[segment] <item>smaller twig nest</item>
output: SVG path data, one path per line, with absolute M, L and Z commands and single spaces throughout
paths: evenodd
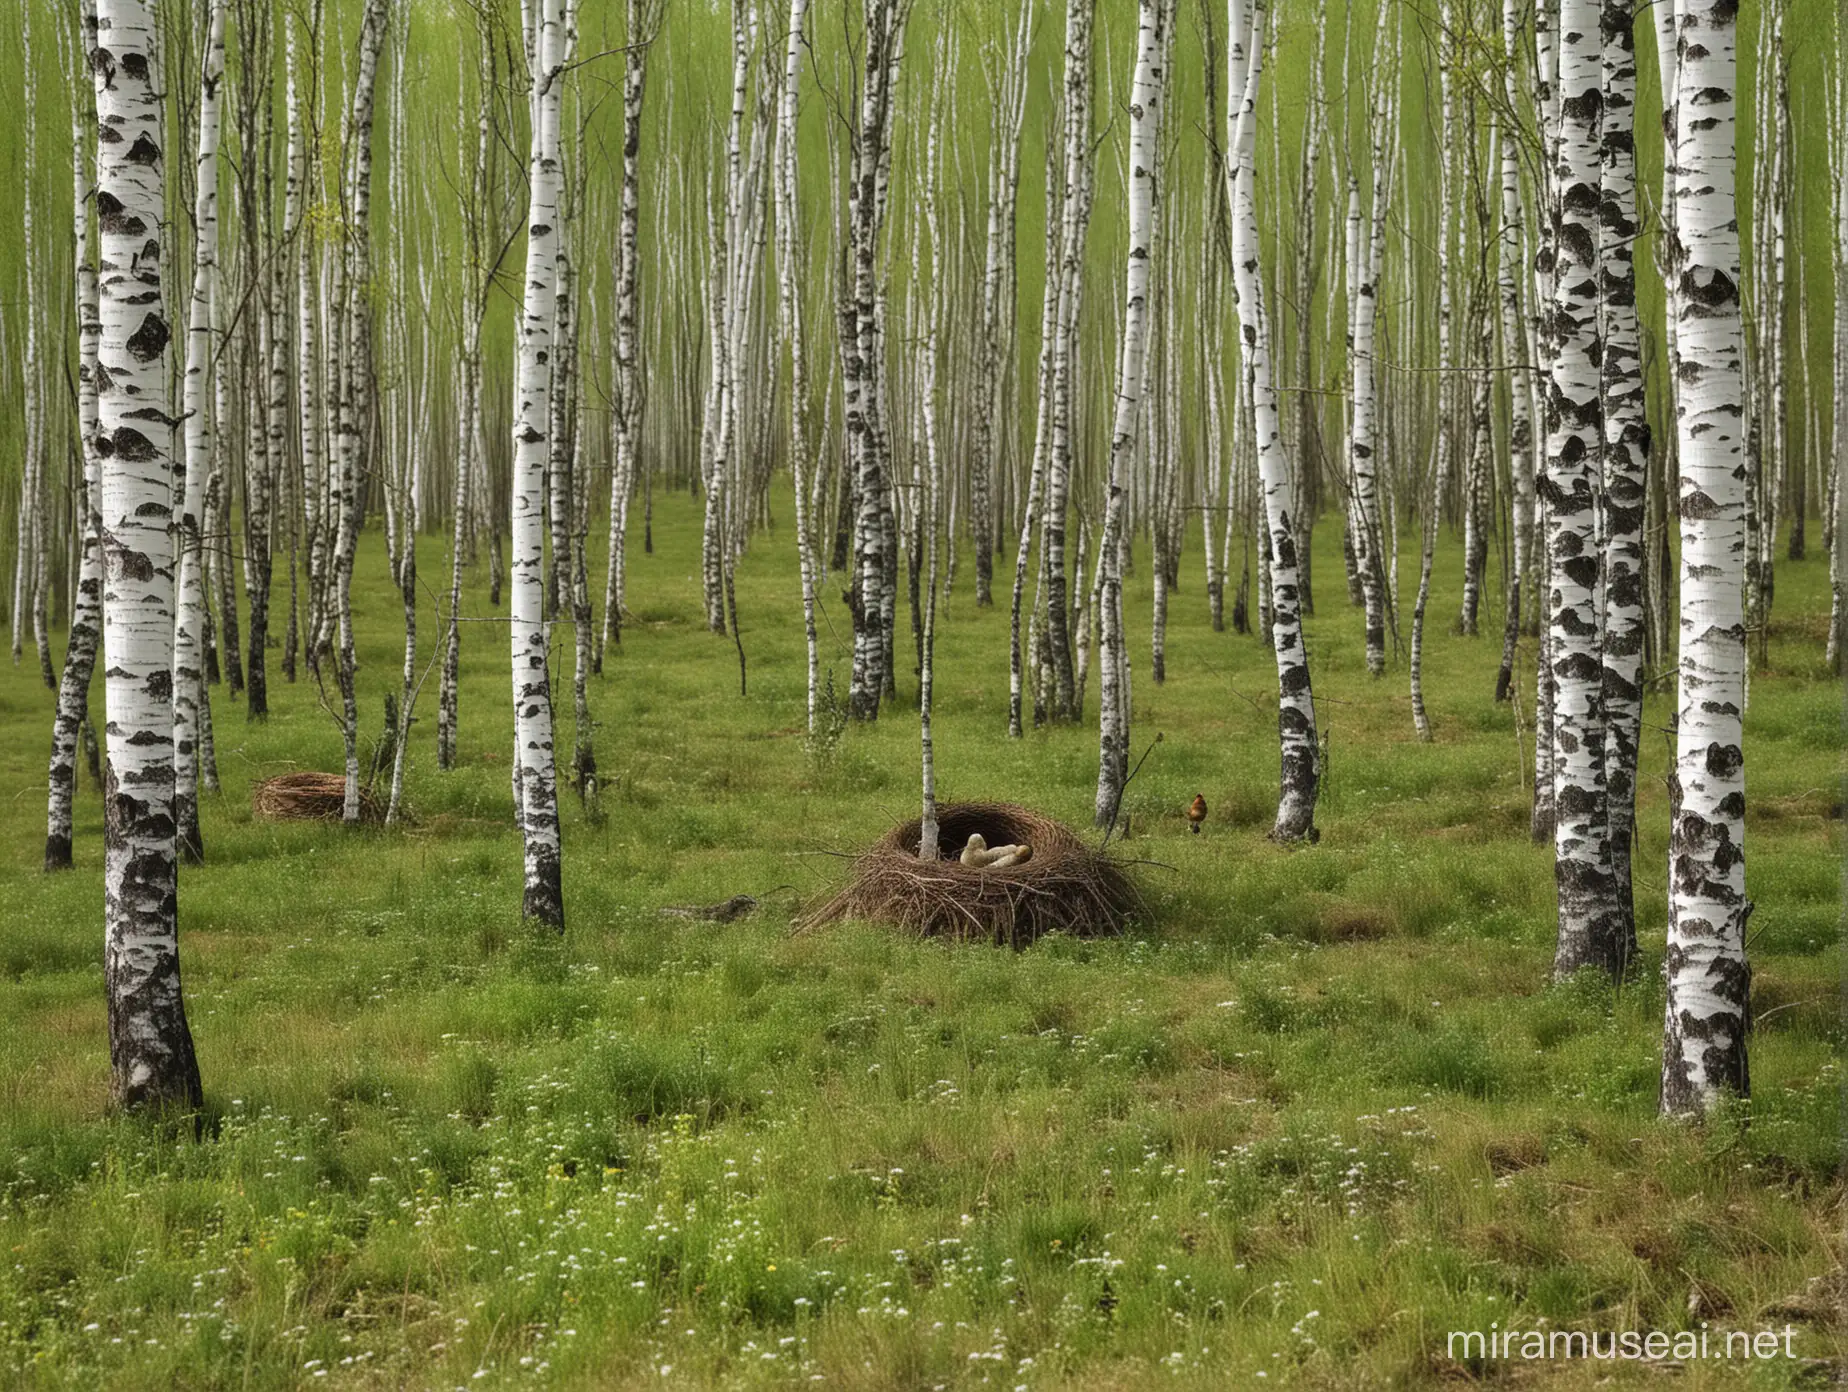
M 958 803 L 939 806 L 939 860 L 919 860 L 921 821 L 915 818 L 896 826 L 855 861 L 848 885 L 803 918 L 798 926 L 809 927 L 850 919 L 877 922 L 921 935 L 1024 944 L 1052 931 L 1093 937 L 1118 933 L 1142 902 L 1126 871 L 1108 855 L 1085 844 L 1064 825 L 1022 806 L 1003 803 Z M 1031 859 L 1004 869 L 975 869 L 957 860 L 972 833 L 981 835 L 989 846 L 1030 845 Z
M 264 779 L 253 785 L 251 794 L 253 814 L 260 819 L 280 821 L 340 821 L 343 817 L 345 798 L 345 776 L 314 771 L 300 771 Z M 382 821 L 383 810 L 367 788 L 360 789 L 360 820 L 366 822 Z

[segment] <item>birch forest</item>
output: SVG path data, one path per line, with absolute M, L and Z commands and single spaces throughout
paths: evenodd
M 1848 1377 L 1842 1247 L 1844 480 L 1848 467 L 1848 0 L 318 0 L 20 0 L 0 22 L 0 67 L 16 97 L 0 161 L 0 552 L 12 662 L 0 662 L 0 1022 L 0 1381 L 21 1387 L 1431 1387 L 1472 1384 L 1810 1387 Z

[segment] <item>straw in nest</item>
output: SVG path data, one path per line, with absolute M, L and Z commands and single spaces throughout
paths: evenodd
M 847 887 L 802 919 L 803 928 L 849 919 L 877 922 L 924 935 L 1023 944 L 1055 931 L 1086 937 L 1117 933 L 1141 902 L 1134 886 L 1118 862 L 1083 843 L 1063 825 L 1025 807 L 1004 803 L 957 803 L 938 807 L 940 860 L 925 863 L 917 858 L 922 823 L 916 818 L 895 827 L 856 860 Z M 1002 870 L 970 868 L 957 859 L 972 833 L 980 833 L 988 845 L 1027 844 L 1033 849 L 1029 862 Z
M 253 814 L 260 819 L 283 821 L 340 821 L 344 814 L 345 776 L 314 771 L 301 771 L 260 780 L 251 788 Z M 369 822 L 381 820 L 383 811 L 369 790 L 362 788 L 360 794 L 360 820 Z

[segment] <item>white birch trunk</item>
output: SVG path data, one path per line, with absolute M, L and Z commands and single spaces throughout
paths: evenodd
M 1634 959 L 1636 947 L 1630 852 L 1635 815 L 1636 776 L 1642 718 L 1645 629 L 1643 531 L 1651 434 L 1645 399 L 1633 247 L 1637 232 L 1634 126 L 1636 79 L 1631 10 L 1619 0 L 1604 0 L 1601 10 L 1602 74 L 1600 297 L 1604 559 L 1602 704 L 1605 723 L 1604 770 L 1617 958 L 1626 964 Z
M 640 146 L 648 53 L 661 18 L 658 0 L 628 0 L 626 8 L 628 50 L 624 58 L 622 149 L 619 216 L 614 277 L 612 388 L 612 463 L 608 557 L 603 621 L 596 663 L 600 671 L 603 649 L 620 639 L 625 597 L 627 517 L 642 439 L 643 405 L 639 366 L 639 276 Z M 800 10 L 807 0 L 794 0 L 793 31 L 800 31 Z
M 1131 712 L 1125 688 L 1121 554 L 1124 537 L 1125 494 L 1137 452 L 1139 417 L 1148 376 L 1150 273 L 1155 253 L 1157 184 L 1164 91 L 1167 11 L 1165 0 L 1139 0 L 1137 56 L 1131 90 L 1127 204 L 1127 245 L 1122 333 L 1104 521 L 1097 551 L 1100 577 L 1099 618 L 1100 755 L 1094 819 L 1099 827 L 1112 828 L 1118 815 L 1126 777 Z
M 1549 660 L 1554 685 L 1553 728 L 1554 836 L 1558 929 L 1553 973 L 1560 978 L 1591 964 L 1618 975 L 1624 970 L 1612 889 L 1604 761 L 1605 725 L 1602 692 L 1602 564 L 1597 512 L 1599 460 L 1603 445 L 1598 334 L 1599 116 L 1602 82 L 1597 3 L 1592 0 L 1564 0 L 1560 14 L 1559 86 L 1561 111 L 1553 182 L 1553 297 L 1549 311 L 1553 356 L 1547 399 L 1548 465 L 1543 485 L 1548 511 L 1549 571 Z
M 1297 495 L 1291 462 L 1282 444 L 1276 392 L 1272 379 L 1270 330 L 1260 273 L 1255 152 L 1258 96 L 1262 74 L 1265 9 L 1262 0 L 1231 0 L 1231 90 L 1239 104 L 1229 156 L 1232 163 L 1232 235 L 1242 347 L 1269 547 L 1271 634 L 1279 681 L 1280 792 L 1271 838 L 1279 841 L 1318 840 L 1313 818 L 1319 789 L 1320 763 L 1313 695 L 1301 614 L 1295 526 L 1290 510 Z M 1240 47 L 1249 37 L 1249 61 L 1240 61 Z
M 1501 662 L 1494 696 L 1498 703 L 1510 698 L 1517 646 L 1522 628 L 1534 524 L 1534 441 L 1529 372 L 1520 370 L 1509 377 L 1510 425 L 1508 440 L 1511 481 L 1511 561 Z M 1497 265 L 1503 364 L 1511 366 L 1528 358 L 1522 310 L 1521 279 L 1524 215 L 1520 178 L 1520 143 L 1511 129 L 1500 135 L 1501 222 Z M 1520 9 L 1517 0 L 1503 0 L 1502 13 L 1505 69 L 1504 96 L 1510 113 L 1519 109 L 1518 68 Z
M 179 559 L 178 604 L 173 667 L 175 814 L 180 851 L 191 861 L 203 861 L 204 850 L 198 815 L 198 721 L 204 678 L 202 655 L 205 602 L 202 547 L 205 480 L 211 466 L 215 422 L 209 374 L 213 349 L 213 307 L 218 271 L 217 153 L 220 139 L 226 0 L 214 0 L 210 7 L 199 104 L 199 134 L 195 158 L 195 248 L 182 393 L 184 460 L 181 509 L 178 531 Z
M 1676 223 L 1679 491 L 1681 585 L 1679 686 L 1672 824 L 1661 1111 L 1669 1115 L 1699 1114 L 1727 1093 L 1749 1093 L 1746 1040 L 1749 1023 L 1750 970 L 1744 944 L 1748 914 L 1743 850 L 1745 800 L 1742 720 L 1746 656 L 1742 588 L 1745 553 L 1742 440 L 1743 348 L 1736 199 L 1736 7 L 1727 0 L 1678 0 L 1677 136 L 1671 173 Z
M 100 237 L 97 454 L 104 561 L 103 627 L 106 655 L 105 975 L 114 1099 L 122 1107 L 199 1107 L 203 1097 L 183 1000 L 178 953 L 178 867 L 175 853 L 172 696 L 174 555 L 171 444 L 166 375 L 170 333 L 164 315 L 159 248 L 163 201 L 162 110 L 153 79 L 154 25 L 145 0 L 99 0 L 94 74 L 98 124 L 96 207 Z
M 547 663 L 544 556 L 546 520 L 544 478 L 552 422 L 550 357 L 553 347 L 561 188 L 560 121 L 563 82 L 569 61 L 565 31 L 565 0 L 537 0 L 536 31 L 529 42 L 533 104 L 524 302 L 518 340 L 510 562 L 511 576 L 511 638 L 519 813 L 524 847 L 524 916 L 563 931 L 564 916 L 552 705 Z
M 348 123 L 347 200 L 350 222 L 343 266 L 344 303 L 338 308 L 341 349 L 337 391 L 339 476 L 335 485 L 339 514 L 332 568 L 334 622 L 338 628 L 337 676 L 341 695 L 345 766 L 344 823 L 358 824 L 361 807 L 358 751 L 357 662 L 351 600 L 352 575 L 364 502 L 361 486 L 369 425 L 370 317 L 371 270 L 369 218 L 375 81 L 387 18 L 387 0 L 368 0 L 361 28 L 358 65 Z
M 76 304 L 79 357 L 77 384 L 79 441 L 83 483 L 76 500 L 81 561 L 75 579 L 75 597 L 60 685 L 49 774 L 45 871 L 68 869 L 72 863 L 73 809 L 81 732 L 87 717 L 88 698 L 100 636 L 103 575 L 100 527 L 100 472 L 95 440 L 98 425 L 97 372 L 100 332 L 97 268 L 90 251 L 90 204 L 94 194 L 90 147 L 94 125 L 93 97 L 88 83 L 75 81 L 72 93 L 73 199 Z M 91 69 L 96 39 L 95 0 L 82 0 L 77 47 L 85 70 Z
M 1094 186 L 1091 92 L 1095 0 L 1070 0 L 1067 13 L 1062 111 L 1063 187 L 1060 204 L 1061 220 L 1059 302 L 1051 348 L 1051 409 L 1046 487 L 1041 529 L 1046 578 L 1047 608 L 1043 635 L 1054 678 L 1049 709 L 1054 720 L 1077 719 L 1069 575 L 1065 551 L 1074 450 L 1073 437 L 1085 252 Z
M 816 600 L 819 570 L 810 497 L 809 462 L 812 456 L 819 473 L 821 442 L 811 439 L 808 371 L 802 296 L 800 284 L 803 249 L 797 199 L 799 94 L 805 42 L 804 31 L 808 0 L 791 0 L 785 47 L 774 161 L 780 330 L 790 362 L 790 449 L 806 658 L 806 732 L 812 740 L 817 732 L 821 675 Z

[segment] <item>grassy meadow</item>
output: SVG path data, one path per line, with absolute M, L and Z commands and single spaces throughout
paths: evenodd
M 1160 688 L 1147 677 L 1147 558 L 1130 585 L 1137 755 L 1160 732 L 1125 801 L 1149 913 L 1120 940 L 1048 939 L 1026 950 L 905 940 L 870 924 L 792 932 L 798 907 L 840 883 L 847 853 L 917 809 L 917 722 L 903 705 L 821 749 L 804 741 L 801 625 L 789 528 L 759 537 L 738 575 L 750 694 L 739 697 L 735 649 L 700 624 L 697 508 L 684 494 L 657 497 L 654 555 L 631 548 L 631 625 L 593 690 L 606 817 L 593 825 L 567 794 L 564 938 L 520 926 L 520 843 L 511 821 L 506 628 L 466 626 L 459 771 L 435 769 L 435 676 L 424 689 L 399 830 L 256 823 L 249 784 L 280 770 L 339 767 L 339 729 L 312 682 L 274 683 L 267 725 L 214 693 L 221 791 L 204 809 L 209 864 L 182 873 L 182 962 L 209 1110 L 201 1139 L 110 1115 L 101 971 L 101 805 L 84 781 L 74 874 L 40 874 L 51 698 L 30 663 L 0 674 L 0 1385 L 28 1388 L 1306 1388 L 1663 1386 L 1660 1367 L 1452 1358 L 1453 1329 L 1792 1330 L 1793 1359 L 1688 1361 L 1676 1387 L 1807 1388 L 1842 1376 L 1841 689 L 1822 668 L 1827 562 L 1779 563 L 1769 670 L 1754 671 L 1746 729 L 1756 1017 L 1751 1105 L 1692 1129 L 1656 1120 L 1671 681 L 1649 698 L 1636 865 L 1644 970 L 1619 993 L 1597 980 L 1551 988 L 1552 860 L 1526 833 L 1531 747 L 1491 695 L 1499 640 L 1453 635 L 1461 548 L 1441 552 L 1425 672 L 1436 742 L 1414 740 L 1402 662 L 1373 683 L 1341 584 L 1338 524 L 1319 527 L 1312 664 L 1331 756 L 1313 849 L 1267 843 L 1277 775 L 1273 661 L 1257 639 L 1210 632 L 1192 536 Z M 1007 610 L 976 610 L 967 555 L 938 635 L 939 796 L 1017 799 L 1088 828 L 1096 765 L 1095 728 L 1048 728 L 1005 739 Z M 374 534 L 360 556 L 362 730 L 376 735 L 401 662 L 400 611 Z M 764 900 L 756 917 L 721 927 L 656 913 L 747 892 Z M 831 583 L 823 638 L 844 696 L 846 614 Z M 1196 790 L 1213 806 L 1199 838 L 1181 815 Z M 424 575 L 435 582 L 445 547 L 422 540 Z

